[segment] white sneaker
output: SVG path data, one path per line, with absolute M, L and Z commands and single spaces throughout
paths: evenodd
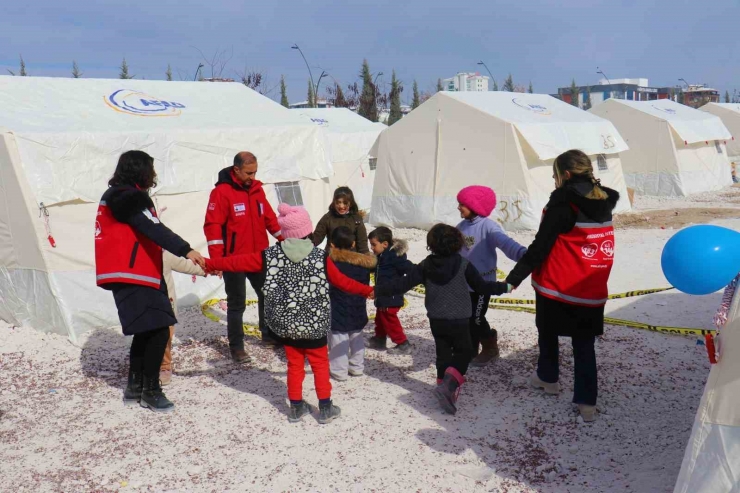
M 530 378 L 530 384 L 532 387 L 544 390 L 546 394 L 557 395 L 560 393 L 560 387 L 559 382 L 551 383 L 544 382 L 540 379 L 535 371 Z
M 348 371 L 348 375 L 357 377 L 358 376 L 363 376 L 364 374 L 364 370 L 349 369 Z
M 331 378 L 332 378 L 337 381 L 342 382 L 348 380 L 348 376 L 346 375 L 342 375 L 342 376 L 332 373 L 330 373 Z
M 578 410 L 584 422 L 592 422 L 596 420 L 596 413 L 597 411 L 596 406 L 587 405 L 583 404 L 578 404 Z

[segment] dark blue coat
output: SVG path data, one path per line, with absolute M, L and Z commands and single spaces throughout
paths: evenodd
M 415 267 L 413 263 L 407 259 L 406 254 L 408 247 L 407 243 L 403 240 L 395 239 L 392 246 L 384 251 L 378 258 L 378 263 L 375 274 L 375 285 L 380 286 L 393 282 L 401 278 L 408 272 Z M 378 308 L 383 308 L 402 307 L 404 302 L 403 295 L 393 295 L 376 297 L 374 305 Z
M 345 333 L 358 331 L 363 329 L 368 321 L 366 298 L 348 294 L 330 285 L 331 313 L 331 331 Z M 346 250 L 332 249 L 330 257 L 340 271 L 346 276 L 356 281 L 369 285 L 371 271 L 375 268 L 377 261 L 374 256 L 361 254 Z

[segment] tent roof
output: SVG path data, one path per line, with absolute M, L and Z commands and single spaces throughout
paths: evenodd
M 177 129 L 234 128 L 297 125 L 305 125 L 305 119 L 239 83 L 163 81 L 104 79 L 88 79 L 0 76 L 0 127 L 18 133 L 123 132 L 166 132 Z
M 320 126 L 330 133 L 378 132 L 388 127 L 381 123 L 372 122 L 347 108 L 302 108 L 291 110 L 299 113 L 303 116 L 308 118 L 314 123 Z
M 176 194 L 212 189 L 218 171 L 231 163 L 235 153 L 245 149 L 254 152 L 260 161 L 259 179 L 267 183 L 329 177 L 332 171 L 321 130 L 299 114 L 291 111 L 239 83 L 190 82 L 22 77 L 0 76 L 0 133 L 12 133 L 25 174 L 36 200 L 48 205 L 75 200 L 96 201 L 104 190 L 121 152 L 133 149 L 146 150 L 154 159 L 159 181 L 158 193 Z
M 449 98 L 512 124 L 542 160 L 552 159 L 570 149 L 579 149 L 590 155 L 599 154 L 610 154 L 626 151 L 628 147 L 612 123 L 602 118 L 579 109 L 569 104 L 544 94 L 515 93 L 494 91 L 490 92 L 441 92 L 434 96 Z
M 720 118 L 716 116 L 667 99 L 652 101 L 635 101 L 610 99 L 601 104 L 623 105 L 667 122 L 684 142 L 691 143 L 713 140 L 726 140 L 732 137 Z
M 708 103 L 705 105 L 698 109 L 701 110 L 706 111 L 713 107 L 714 107 L 730 111 L 739 115 L 740 115 L 740 104 L 736 103 Z

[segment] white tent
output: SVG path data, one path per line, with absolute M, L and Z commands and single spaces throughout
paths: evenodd
M 547 95 L 499 92 L 440 92 L 382 133 L 378 141 L 377 166 L 370 219 L 371 224 L 427 228 L 437 222 L 456 224 L 460 220 L 455 196 L 462 187 L 475 184 L 491 186 L 498 195 L 496 218 L 507 229 L 537 229 L 543 208 L 554 188 L 552 164 L 555 157 L 570 149 L 580 149 L 592 158 L 596 175 L 605 185 L 616 189 L 625 198 L 617 205 L 617 213 L 630 208 L 618 153 L 628 148 L 611 123 Z
M 732 135 L 732 139 L 727 142 L 727 150 L 730 160 L 740 164 L 740 104 L 734 103 L 709 103 L 698 109 L 719 117 Z M 738 135 L 738 139 L 733 138 Z
M 675 488 L 673 493 L 737 493 L 740 487 L 740 290 L 736 290 L 727 317 L 728 321 L 721 331 L 721 353 L 718 363 L 712 366 L 696 416 Z
M 725 143 L 732 136 L 718 117 L 669 100 L 645 101 L 634 101 L 610 99 L 588 111 L 612 122 L 625 139 L 630 149 L 621 155 L 627 185 L 640 194 L 666 196 L 682 196 L 716 190 L 731 185 L 731 170 Z
M 323 197 L 323 211 L 325 212 L 332 199 L 334 190 L 340 186 L 347 186 L 351 188 L 360 209 L 365 210 L 370 209 L 375 171 L 375 160 L 371 151 L 380 133 L 387 128 L 385 124 L 372 122 L 346 108 L 334 108 L 316 109 L 293 109 L 310 120 L 324 131 L 334 174 L 326 180 L 321 181 L 315 180 L 302 183 L 303 189 L 313 198 Z
M 230 165 L 236 152 L 249 149 L 259 158 L 258 178 L 268 184 L 265 191 L 276 206 L 278 191 L 283 200 L 295 200 L 301 179 L 323 180 L 331 175 L 331 165 L 325 153 L 321 130 L 297 114 L 237 83 L 223 83 L 0 77 L 0 318 L 13 323 L 27 323 L 40 330 L 68 334 L 71 339 L 92 328 L 117 325 L 117 315 L 111 294 L 95 286 L 94 265 L 94 227 L 97 205 L 122 151 L 142 149 L 154 157 L 159 183 L 154 198 L 164 222 L 202 252 L 207 251 L 202 228 L 209 195 L 219 170 Z M 193 283 L 186 275 L 177 278 L 180 301 L 194 303 L 205 297 L 219 294 L 223 284 L 215 277 Z M 46 218 L 55 242 L 55 248 L 47 238 Z

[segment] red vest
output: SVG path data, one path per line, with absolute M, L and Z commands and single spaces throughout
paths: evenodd
M 163 256 L 161 247 L 143 235 L 139 233 L 127 224 L 119 222 L 115 219 L 105 201 L 100 200 L 95 227 L 95 252 L 97 285 L 104 288 L 111 283 L 124 283 L 140 285 L 159 289 L 161 285 Z M 157 218 L 156 211 L 152 208 L 150 212 L 153 218 Z
M 600 223 L 593 221 L 571 204 L 577 215 L 576 223 L 572 230 L 559 236 L 545 261 L 532 273 L 532 286 L 540 295 L 559 301 L 576 305 L 595 307 L 604 306 L 608 298 L 607 282 L 612 268 L 615 245 L 614 230 L 611 221 Z

